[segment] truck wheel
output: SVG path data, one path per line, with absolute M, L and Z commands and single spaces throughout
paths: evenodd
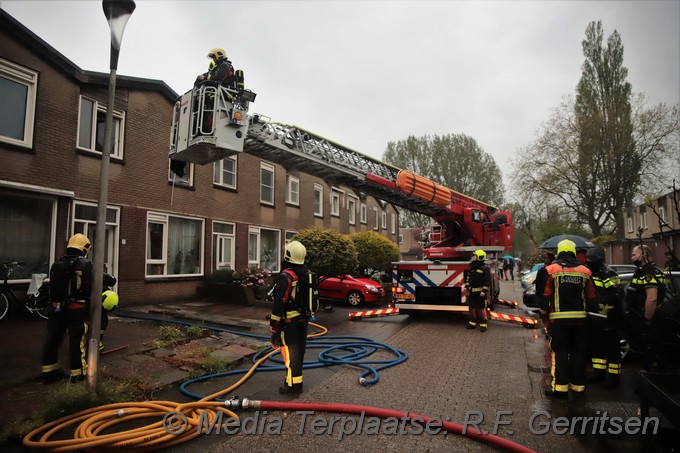
M 352 306 L 357 306 L 363 303 L 363 296 L 359 291 L 353 290 L 348 293 L 346 297 L 346 301 Z

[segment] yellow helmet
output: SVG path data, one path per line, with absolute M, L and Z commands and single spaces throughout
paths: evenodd
M 576 246 L 574 242 L 568 239 L 564 239 L 558 243 L 557 253 L 558 257 L 561 253 L 572 253 L 575 257 L 576 255 Z
M 298 241 L 292 241 L 285 245 L 284 261 L 289 262 L 295 264 L 303 264 L 306 256 L 306 249 L 303 244 Z
M 209 51 L 209 52 L 207 56 L 209 58 L 219 60 L 226 59 L 227 55 L 225 50 L 221 48 L 214 48 Z
M 80 233 L 72 235 L 68 242 L 67 248 L 73 248 L 82 251 L 85 255 L 90 251 L 91 247 L 91 243 L 89 239 L 84 235 Z
M 480 249 L 473 252 L 474 255 L 477 261 L 485 261 L 486 259 L 486 252 Z
M 119 301 L 119 297 L 117 293 L 111 290 L 103 291 L 102 297 L 103 295 L 102 307 L 106 310 L 112 310 L 118 306 Z

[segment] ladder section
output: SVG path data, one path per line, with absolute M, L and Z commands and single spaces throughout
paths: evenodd
M 445 214 L 448 210 L 400 192 L 397 187 L 397 180 L 400 169 L 338 144 L 299 127 L 266 121 L 262 116 L 254 115 L 251 120 L 243 151 L 266 160 L 322 178 L 335 184 L 349 186 L 356 190 L 394 204 L 400 207 L 432 216 Z

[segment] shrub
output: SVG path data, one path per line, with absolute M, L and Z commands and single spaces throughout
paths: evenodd
M 350 237 L 354 243 L 358 253 L 358 264 L 360 272 L 367 275 L 377 272 L 389 272 L 392 262 L 399 260 L 399 250 L 397 244 L 385 237 L 373 231 L 366 231 L 351 234 Z
M 299 241 L 306 247 L 307 253 L 305 264 L 312 270 L 320 275 L 332 276 L 336 275 L 353 274 L 357 272 L 358 264 L 357 251 L 353 241 L 349 237 L 330 229 L 322 229 L 317 227 L 313 227 L 300 231 L 292 239 Z
M 220 269 L 211 273 L 205 280 L 209 283 L 224 283 L 229 284 L 233 282 L 234 278 L 234 271 L 230 269 Z
M 251 269 L 238 272 L 234 272 L 232 276 L 234 284 L 240 284 L 241 286 L 254 287 L 268 286 L 271 284 L 272 274 L 270 270 L 268 269 L 251 268 Z

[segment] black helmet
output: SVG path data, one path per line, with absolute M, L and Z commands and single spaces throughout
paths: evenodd
M 586 254 L 586 261 L 597 262 L 604 262 L 605 257 L 604 250 L 598 248 L 594 248 L 589 250 Z

